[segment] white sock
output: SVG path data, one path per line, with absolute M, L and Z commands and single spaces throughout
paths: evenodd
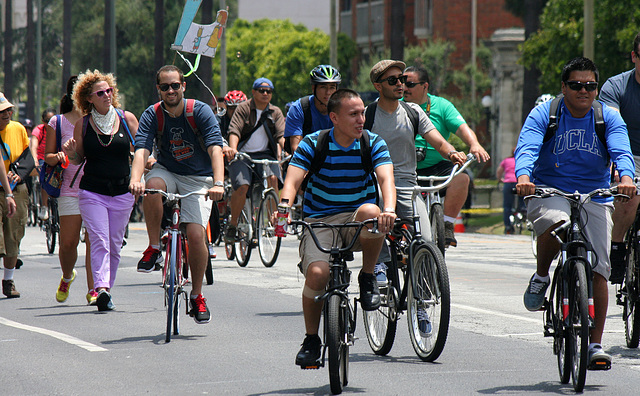
M 542 277 L 537 274 L 537 271 L 534 276 L 534 280 L 538 280 L 538 281 L 547 283 L 550 281 L 550 277 L 548 274 L 546 277 Z
M 3 279 L 6 280 L 12 280 L 14 274 L 15 268 L 13 269 L 4 268 L 4 274 Z
M 160 246 L 159 244 L 157 245 L 151 245 L 150 244 L 151 248 L 158 250 L 160 250 Z
M 446 222 L 455 223 L 456 218 L 454 217 L 449 216 L 445 215 L 442 217 L 444 217 L 444 221 Z
M 602 345 L 598 343 L 590 343 L 588 347 L 589 351 L 590 350 L 594 348 L 599 347 L 601 349 L 602 349 Z

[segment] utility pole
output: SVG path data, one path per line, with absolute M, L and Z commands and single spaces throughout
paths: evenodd
M 12 19 L 13 9 L 12 5 L 13 0 L 6 0 L 5 5 L 5 21 L 4 44 L 5 59 L 4 60 L 4 86 L 3 90 L 6 98 L 13 103 L 16 103 L 13 97 L 13 92 L 14 88 L 13 81 L 13 58 L 12 54 L 13 32 L 13 23 Z
M 63 13 L 63 40 L 62 75 L 61 92 L 66 94 L 66 88 L 67 82 L 71 76 L 71 33 L 72 25 L 71 27 L 72 0 L 64 0 L 63 5 L 64 10 Z
M 227 91 L 227 62 L 226 43 L 227 29 L 230 25 L 228 17 L 227 22 L 221 39 L 220 50 L 220 61 L 221 65 L 220 78 L 220 97 L 223 98 Z M 226 10 L 226 0 L 220 0 L 220 10 Z
M 35 107 L 35 88 L 36 84 L 35 77 L 35 69 L 39 66 L 36 62 L 35 34 L 34 17 L 34 0 L 27 0 L 27 35 L 26 39 L 27 63 L 26 67 L 27 87 L 27 91 L 26 114 L 20 116 L 25 119 L 28 118 L 37 123 Z
M 330 64 L 334 67 L 338 67 L 337 54 L 337 49 L 338 45 L 337 40 L 337 7 L 336 0 L 331 0 L 330 5 Z
M 103 66 L 104 72 L 116 73 L 116 45 L 115 22 L 115 0 L 105 0 L 105 9 L 104 32 Z
M 594 0 L 584 0 L 584 22 L 583 45 L 583 56 L 592 60 L 594 56 Z
M 35 95 L 35 104 L 38 113 L 42 108 L 42 92 L 41 88 L 42 76 L 41 70 L 42 58 L 42 17 L 41 19 L 42 11 L 42 0 L 36 0 L 36 9 L 37 13 L 36 28 L 36 41 L 35 82 L 36 86 Z

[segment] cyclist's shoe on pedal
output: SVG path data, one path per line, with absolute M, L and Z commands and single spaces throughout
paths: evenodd
M 69 295 L 69 291 L 71 283 L 75 280 L 76 275 L 76 271 L 74 268 L 73 272 L 72 277 L 69 281 L 65 281 L 64 276 L 62 277 L 58 288 L 56 294 L 56 301 L 60 303 L 62 303 L 66 301 Z
M 230 224 L 228 224 L 227 227 L 224 237 L 224 242 L 228 244 L 232 244 L 236 242 L 237 231 L 237 227 Z
M 426 308 L 418 308 L 416 314 L 417 312 L 418 327 L 420 335 L 424 338 L 430 337 L 432 333 L 432 324 L 429 317 Z
M 213 244 L 208 244 L 209 257 L 212 258 L 216 258 L 217 256 L 217 255 L 214 249 Z
M 588 370 L 609 370 L 611 367 L 611 356 L 605 352 L 600 344 L 596 344 L 589 347 L 589 352 L 588 350 L 589 357 L 589 361 Z
M 43 221 L 47 221 L 49 218 L 48 208 L 44 206 L 41 206 L 38 211 L 38 218 Z
M 445 247 L 447 248 L 451 246 L 456 247 L 457 245 L 457 241 L 455 237 L 454 230 L 454 223 L 445 221 L 444 223 L 445 227 Z
M 321 362 L 321 338 L 316 334 L 312 335 L 306 335 L 301 348 L 296 357 L 295 364 L 301 367 L 301 369 L 319 369 Z
M 162 262 L 162 254 L 159 250 L 149 246 L 143 253 L 143 257 L 138 263 L 137 267 L 137 271 L 140 272 L 149 273 L 156 270 L 156 266 L 159 266 Z
M 23 263 L 23 262 L 19 257 L 16 262 L 15 270 L 16 269 L 20 269 L 22 267 Z
M 192 316 L 197 324 L 205 324 L 210 322 L 210 312 L 206 304 L 206 300 L 201 293 L 200 295 L 196 296 L 191 296 L 189 300 L 191 309 L 188 315 Z
M 113 304 L 111 296 L 109 292 L 104 289 L 98 293 L 98 298 L 97 296 L 96 304 L 99 312 L 100 311 L 110 311 L 115 309 L 115 305 Z
M 387 274 L 386 273 L 388 268 L 386 264 L 383 262 L 375 264 L 374 273 L 379 287 L 383 287 L 387 286 L 388 282 Z
M 626 270 L 626 247 L 624 242 L 620 243 L 611 242 L 611 247 L 610 259 L 611 267 L 611 273 L 609 278 L 610 284 L 622 284 L 623 282 Z
M 550 282 L 549 280 L 543 281 L 536 279 L 534 274 L 531 278 L 528 286 L 523 298 L 524 304 L 527 310 L 532 311 L 538 311 L 543 307 L 545 298 L 545 294 Z
M 97 304 L 97 300 L 98 294 L 94 289 L 90 289 L 86 295 L 87 304 L 91 306 L 93 306 Z
M 358 277 L 359 284 L 360 290 L 360 301 L 362 309 L 366 311 L 374 311 L 380 307 L 381 303 L 380 295 L 378 285 L 376 278 L 373 274 L 365 273 L 361 271 Z
M 15 283 L 13 280 L 2 280 L 2 293 L 8 298 L 18 298 L 20 297 L 20 293 L 16 290 Z

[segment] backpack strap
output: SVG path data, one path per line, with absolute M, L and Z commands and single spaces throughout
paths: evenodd
M 419 129 L 419 115 L 417 111 L 410 105 L 406 102 L 404 101 L 400 101 L 398 102 L 402 105 L 406 112 L 413 126 L 414 130 L 414 140 L 417 135 L 418 135 Z
M 83 139 L 86 134 L 88 128 L 90 116 L 89 114 L 83 117 L 83 122 L 82 133 Z
M 310 100 L 310 96 L 306 96 L 302 98 L 301 97 L 300 102 L 303 113 L 303 117 L 302 134 L 303 137 L 313 132 L 312 129 L 312 120 Z
M 124 111 L 118 110 L 116 108 L 116 111 L 120 119 L 120 120 L 128 134 L 130 141 L 132 145 L 135 145 L 135 142 L 129 128 L 125 118 L 124 117 Z
M 58 114 L 58 115 L 54 116 L 56 117 L 56 149 L 58 153 L 59 151 L 60 153 L 62 144 L 61 143 L 61 127 L 60 125 L 62 116 Z
M 162 139 L 164 127 L 164 112 L 162 108 L 162 102 L 158 102 L 154 104 L 154 110 L 156 117 L 157 124 L 156 139 L 156 147 L 159 154 L 161 149 L 162 143 Z
M 562 111 L 562 106 L 560 106 L 560 102 L 563 98 L 562 93 L 552 100 L 549 111 L 549 123 L 545 135 L 543 139 L 543 143 L 547 142 L 554 136 L 557 131 Z M 594 111 L 594 127 L 597 136 L 605 148 L 608 156 L 608 153 L 606 139 L 606 127 L 603 116 L 603 109 L 602 104 L 597 100 L 593 100 L 592 107 Z
M 374 123 L 375 118 L 375 114 L 377 107 L 378 102 L 377 101 L 368 105 L 365 112 L 365 118 L 364 129 L 371 131 L 372 128 Z

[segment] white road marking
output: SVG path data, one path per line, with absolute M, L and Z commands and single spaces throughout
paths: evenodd
M 491 315 L 497 316 L 529 322 L 536 323 L 541 323 L 542 320 L 540 318 L 536 319 L 518 315 L 508 314 L 497 311 L 480 308 L 460 304 L 452 303 L 451 306 L 458 308 L 480 313 L 483 313 Z
M 91 352 L 103 352 L 109 350 L 98 346 L 69 335 L 51 330 L 23 324 L 6 319 L 7 318 L 0 317 L 0 324 L 45 335 L 49 336 L 79 347 Z

